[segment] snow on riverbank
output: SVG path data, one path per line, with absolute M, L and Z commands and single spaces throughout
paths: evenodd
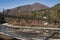
M 18 26 L 6 23 L 1 25 L 6 26 L 16 28 L 26 28 L 30 29 L 28 28 L 33 29 L 45 29 L 56 30 L 60 30 L 60 28 L 54 28 L 42 27 L 37 27 L 25 26 Z
M 10 27 L 21 27 L 19 26 L 10 24 L 6 23 L 2 24 L 2 25 Z
M 12 24 L 4 23 L 5 24 L 1 24 L 7 26 L 12 26 Z

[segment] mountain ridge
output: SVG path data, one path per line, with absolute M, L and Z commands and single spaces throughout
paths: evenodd
M 35 10 L 39 10 L 49 8 L 49 7 L 43 4 L 39 3 L 32 3 L 34 4 L 30 4 L 17 7 L 16 6 L 16 10 L 17 8 L 21 8 L 21 9 L 25 7 L 26 9 L 29 8 L 31 8 L 31 12 L 33 10 L 34 11 Z M 26 7 L 27 7 L 28 8 L 26 8 Z

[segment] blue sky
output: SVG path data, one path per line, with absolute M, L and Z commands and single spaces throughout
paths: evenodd
M 8 9 L 12 8 L 23 5 L 32 4 L 38 2 L 42 4 L 44 4 L 50 7 L 54 6 L 55 4 L 60 3 L 60 0 L 0 0 L 0 12 L 3 8 Z

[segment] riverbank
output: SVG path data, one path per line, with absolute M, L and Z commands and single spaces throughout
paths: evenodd
M 30 29 L 28 28 L 33 29 L 44 29 L 55 30 L 60 30 L 60 28 L 51 28 L 47 26 L 48 27 L 37 27 L 25 26 L 19 26 L 6 23 L 2 24 L 4 26 L 15 28 L 26 28 Z

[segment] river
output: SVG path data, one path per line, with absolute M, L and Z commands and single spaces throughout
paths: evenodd
M 10 36 L 14 38 L 22 39 L 20 38 L 24 39 L 33 40 L 31 39 L 36 40 L 42 40 L 46 38 L 46 35 L 45 37 L 41 36 L 39 35 L 41 34 L 33 33 L 27 33 L 21 32 L 17 32 L 15 31 L 19 29 L 20 28 L 15 28 L 2 25 L 0 25 L 0 34 L 2 32 L 9 35 Z M 52 39 L 51 38 L 51 40 L 52 40 Z

